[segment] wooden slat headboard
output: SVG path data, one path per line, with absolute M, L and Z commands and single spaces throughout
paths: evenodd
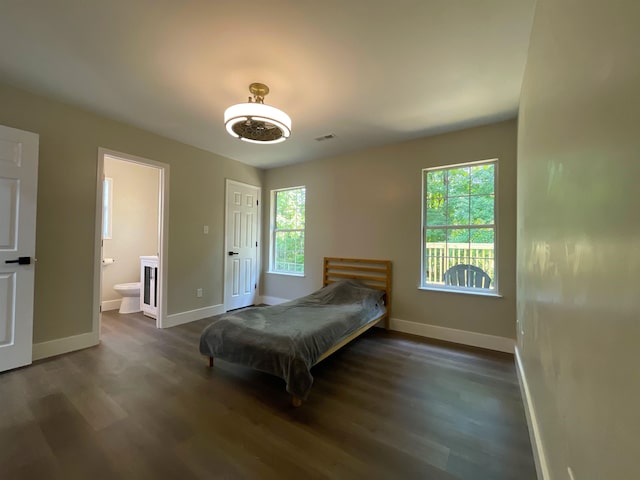
M 344 278 L 360 280 L 369 287 L 379 289 L 385 291 L 385 303 L 387 311 L 386 321 L 388 326 L 388 320 L 390 316 L 392 301 L 392 262 L 388 260 L 360 259 L 348 258 L 324 257 L 323 280 L 323 287 Z

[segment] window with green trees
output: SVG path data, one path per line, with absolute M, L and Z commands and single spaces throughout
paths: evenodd
M 272 199 L 271 272 L 302 275 L 304 272 L 304 246 L 305 224 L 305 199 L 306 191 L 304 186 L 272 191 Z
M 464 265 L 477 267 L 486 273 L 490 279 L 489 289 L 495 292 L 497 283 L 496 274 L 496 250 L 495 245 L 496 229 L 495 214 L 496 194 L 495 189 L 497 160 L 427 169 L 423 170 L 423 236 L 422 287 L 449 287 L 445 283 L 445 272 L 456 265 Z M 456 285 L 454 289 L 478 288 L 465 282 L 461 285 Z M 469 272 L 463 272 L 465 276 L 473 274 L 474 267 L 468 267 Z

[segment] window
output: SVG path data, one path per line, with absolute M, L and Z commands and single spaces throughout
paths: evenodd
M 441 288 L 449 290 L 497 293 L 496 263 L 496 252 L 495 191 L 497 160 L 436 168 L 423 169 L 423 174 L 422 267 L 421 286 L 428 288 Z
M 290 188 L 272 191 L 272 206 L 271 265 L 270 272 L 277 273 L 304 275 L 304 246 L 305 224 L 305 187 Z
M 103 181 L 103 206 L 102 217 L 102 239 L 112 239 L 112 214 L 113 208 L 112 204 L 113 190 L 113 178 L 105 177 Z

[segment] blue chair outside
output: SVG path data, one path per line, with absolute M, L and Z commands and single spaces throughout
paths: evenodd
M 491 279 L 485 271 L 478 267 L 466 264 L 458 264 L 448 269 L 444 274 L 444 279 L 445 285 L 454 286 L 460 286 L 476 288 L 483 288 L 490 289 Z

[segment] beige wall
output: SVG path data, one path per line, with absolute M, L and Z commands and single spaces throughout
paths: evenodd
M 94 259 L 99 253 L 94 252 L 98 147 L 101 147 L 170 164 L 169 252 L 168 257 L 168 313 L 176 313 L 223 303 L 223 230 L 225 177 L 261 186 L 261 171 L 232 160 L 51 100 L 0 83 L 0 124 L 40 134 L 36 255 L 38 259 L 34 303 L 34 342 L 38 343 L 91 331 Z M 195 298 L 195 288 L 204 288 L 203 298 Z M 211 226 L 209 235 L 203 235 L 204 224 Z
M 263 295 L 289 299 L 308 293 L 321 286 L 323 256 L 336 256 L 389 259 L 393 261 L 394 277 L 394 318 L 505 337 L 515 338 L 515 333 L 516 142 L 516 121 L 512 120 L 491 125 L 368 150 L 324 160 L 267 170 L 264 179 L 264 219 L 263 254 L 265 270 L 268 264 L 270 189 L 306 185 L 306 225 L 305 278 L 263 273 Z M 421 172 L 423 168 L 487 159 L 499 158 L 498 212 L 499 232 L 499 271 L 501 299 L 474 295 L 419 290 L 421 229 Z
M 122 298 L 112 289 L 115 284 L 140 281 L 140 255 L 159 255 L 158 235 L 159 219 L 158 214 L 160 169 L 116 159 L 106 156 L 104 164 L 104 175 L 112 179 L 113 208 L 112 215 L 112 237 L 104 240 L 103 253 L 104 258 L 113 258 L 116 262 L 102 267 L 102 301 L 115 300 Z
M 640 479 L 638 449 L 640 381 L 637 350 L 640 337 L 640 110 L 639 3 L 635 1 L 576 1 L 538 0 L 521 99 L 518 176 L 518 314 L 520 325 L 518 343 L 552 479 L 568 479 L 567 467 L 572 467 L 575 479 Z

